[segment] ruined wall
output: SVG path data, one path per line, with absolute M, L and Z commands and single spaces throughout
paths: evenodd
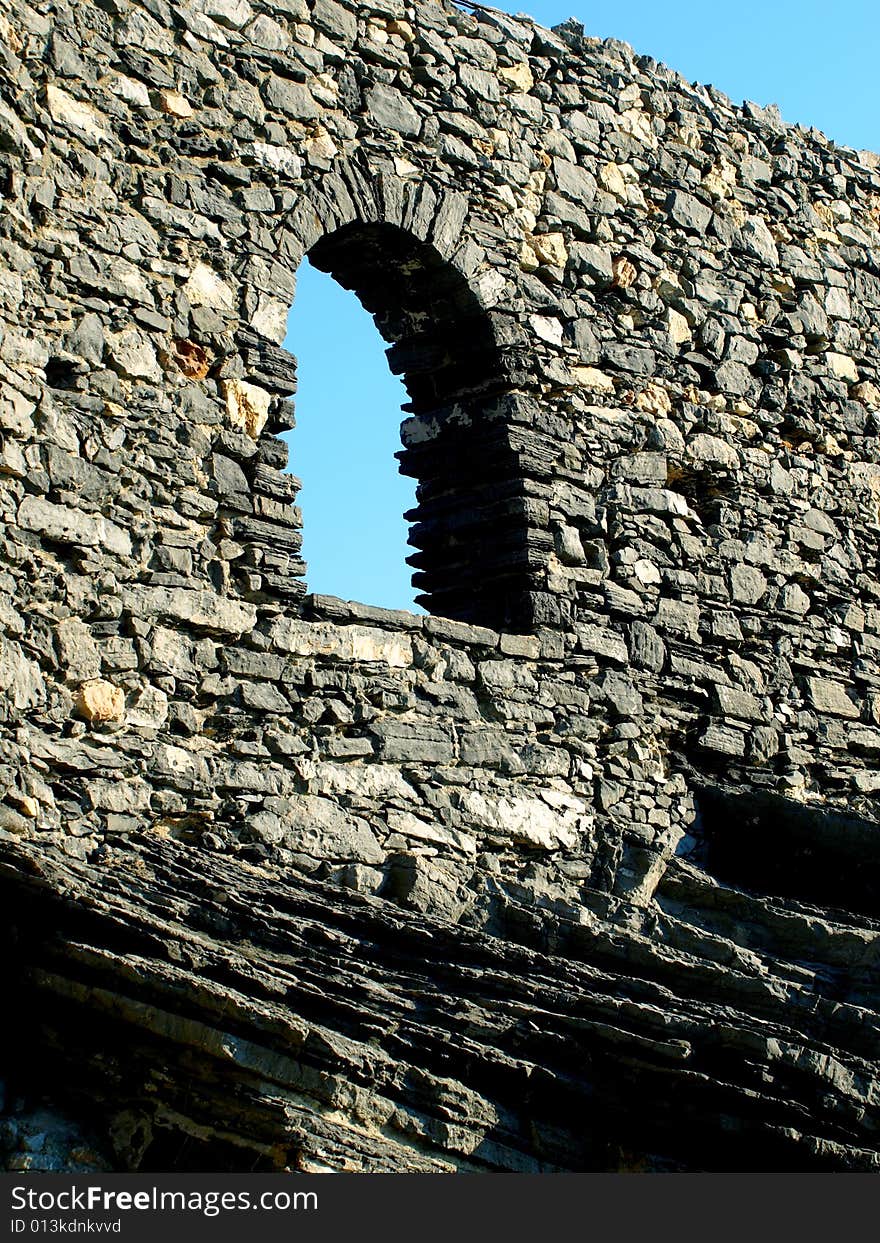
M 320 892 L 329 936 L 365 959 L 347 909 L 376 921 L 366 940 L 380 946 L 430 930 L 455 980 L 435 1020 L 452 1043 L 481 1033 L 469 1060 L 451 1067 L 425 1034 L 350 1029 L 352 1004 L 368 1013 L 378 998 L 343 989 L 329 1019 L 335 967 L 318 970 L 324 992 L 290 999 L 285 1034 L 252 997 L 234 1020 L 254 1045 L 287 1049 L 291 1024 L 315 1020 L 327 1030 L 292 1079 L 260 1062 L 261 1087 L 237 1085 L 252 1104 L 290 1097 L 261 1128 L 223 1122 L 223 1143 L 333 1168 L 734 1168 L 761 1152 L 782 1168 L 869 1168 L 876 1163 L 877 916 L 880 913 L 880 173 L 877 159 L 784 125 L 773 110 L 737 107 L 622 45 L 438 4 L 345 7 L 333 0 L 3 5 L 1 137 L 3 869 L 39 1033 L 32 1038 L 84 1058 L 85 1047 L 114 1098 L 96 1111 L 113 1134 L 131 1134 L 107 1113 L 217 1144 L 218 1104 L 207 1087 L 199 1110 L 176 1099 L 180 1081 L 159 1068 L 186 1045 L 173 1023 L 157 1031 L 132 997 L 147 987 L 151 1006 L 178 1013 L 181 980 L 124 965 L 131 943 L 108 931 L 125 911 L 159 902 L 164 923 L 137 960 L 155 954 L 189 972 L 189 1007 L 204 988 L 202 951 L 166 949 L 210 935 L 226 968 L 243 938 L 255 973 L 275 963 L 271 922 L 243 931 L 241 909 L 199 925 L 199 908 L 247 888 L 256 868 L 282 922 Z M 295 362 L 280 346 L 304 255 L 354 290 L 374 314 L 410 396 L 401 468 L 419 481 L 411 529 L 425 618 L 308 594 L 300 553 L 295 434 L 287 473 L 280 432 L 292 426 Z M 512 1047 L 474 1017 L 470 967 L 483 954 L 509 967 L 536 1010 Z M 105 911 L 89 942 L 56 903 Z M 533 1024 L 551 1030 L 549 980 L 567 1027 L 556 1041 L 523 1034 Z M 383 989 L 413 997 L 382 951 L 373 966 Z M 94 1032 L 99 973 L 117 1036 Z M 48 903 L 58 934 L 32 929 L 28 902 Z M 116 1140 L 114 1159 L 136 1165 L 151 1149 Z M 387 1152 L 363 1145 L 371 1125 L 396 1133 Z M 664 1123 L 671 1083 L 691 1104 Z M 291 1131 L 291 1093 L 311 1103 Z M 634 976 L 652 999 L 623 1002 Z M 359 1072 L 340 1041 L 362 1041 Z M 603 1103 L 579 1123 L 572 1102 Z

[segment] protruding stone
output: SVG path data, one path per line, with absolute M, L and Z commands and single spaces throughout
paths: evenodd
M 110 141 L 107 119 L 89 104 L 71 95 L 66 91 L 52 83 L 46 87 L 46 103 L 52 118 L 83 136 L 105 144 Z
M 29 495 L 24 497 L 18 511 L 18 522 L 24 529 L 41 533 L 46 539 L 89 547 L 106 549 L 124 557 L 130 556 L 132 549 L 130 534 L 105 517 L 84 512 L 72 506 L 55 504 L 40 497 Z
M 204 306 L 223 311 L 231 311 L 235 305 L 235 296 L 229 285 L 207 264 L 198 262 L 182 288 L 192 306 Z
M 331 136 L 324 127 L 317 126 L 306 141 L 303 148 L 308 163 L 316 167 L 328 167 L 332 161 L 339 153 L 339 149 Z
M 84 683 L 76 693 L 74 701 L 77 714 L 88 722 L 105 722 L 123 719 L 125 711 L 125 696 L 122 689 L 105 680 L 96 679 Z
M 851 392 L 852 396 L 870 409 L 875 410 L 880 410 L 880 386 L 870 381 L 865 381 L 855 385 Z
M 172 358 L 183 374 L 192 379 L 200 380 L 206 377 L 210 369 L 212 361 L 212 355 L 206 348 L 189 340 L 178 339 L 172 345 Z
M 687 454 L 693 460 L 710 466 L 719 467 L 729 470 L 737 469 L 741 461 L 735 447 L 722 438 L 704 433 L 698 433 L 687 442 Z
M 561 321 L 553 316 L 543 316 L 533 315 L 529 317 L 529 321 L 537 337 L 553 346 L 561 346 L 563 339 L 563 329 Z
M 692 195 L 680 190 L 675 190 L 670 193 L 666 206 L 670 219 L 676 224 L 690 231 L 702 233 L 706 230 L 712 218 L 712 209 L 707 205 L 701 202 Z
M 177 91 L 170 90 L 159 91 L 158 102 L 160 111 L 179 119 L 189 119 L 194 115 L 195 111 L 184 95 Z
M 611 376 L 594 367 L 580 366 L 572 366 L 570 371 L 575 383 L 579 386 L 589 390 L 610 394 L 615 391 L 614 381 Z
M 498 76 L 507 83 L 515 90 L 522 92 L 529 92 L 534 84 L 534 77 L 529 66 L 526 62 L 519 62 L 515 65 L 501 67 L 498 71 Z
M 253 10 L 247 0 L 199 0 L 199 8 L 201 12 L 216 22 L 231 29 L 239 30 L 254 18 Z
M 756 604 L 763 596 L 767 589 L 767 580 L 760 570 L 753 566 L 738 564 L 732 568 L 730 576 L 731 582 L 731 590 L 734 600 L 747 605 Z
M 689 323 L 685 316 L 673 308 L 669 308 L 666 313 L 666 322 L 670 341 L 674 345 L 680 345 L 692 340 L 692 331 Z
M 564 238 L 561 233 L 548 233 L 535 235 L 527 239 L 527 243 L 534 253 L 539 263 L 549 264 L 558 267 L 564 267 L 568 261 L 568 253 Z
M 612 268 L 613 278 L 612 283 L 614 287 L 626 289 L 632 286 L 636 281 L 638 273 L 634 264 L 624 256 L 620 256 L 613 261 Z
M 780 599 L 781 607 L 800 616 L 804 616 L 809 610 L 811 606 L 810 598 L 797 583 L 786 585 L 781 594 Z
M 619 165 L 610 161 L 599 169 L 599 181 L 603 188 L 618 199 L 625 200 L 627 196 L 626 182 Z
M 394 88 L 383 84 L 377 84 L 365 96 L 371 117 L 379 127 L 391 129 L 403 135 L 414 136 L 420 132 L 422 121 L 421 115 L 402 93 Z
M 668 415 L 672 409 L 672 402 L 668 392 L 660 383 L 652 382 L 635 395 L 633 403 L 636 409 L 658 416 Z
M 404 668 L 412 664 L 414 656 L 412 642 L 406 635 L 385 632 L 377 628 L 354 626 L 334 626 L 327 623 L 306 623 L 290 618 L 282 618 L 274 625 L 273 638 L 279 649 L 301 655 L 330 655 L 335 659 L 374 662 L 380 662 L 391 667 Z
M 46 692 L 46 684 L 39 666 L 36 662 L 28 658 L 17 643 L 0 636 L 0 689 L 6 698 L 7 704 L 17 710 L 23 710 L 40 706 L 45 702 Z
M 830 679 L 818 677 L 809 677 L 806 682 L 811 704 L 820 712 L 850 719 L 859 719 L 860 710 L 843 685 Z
M 569 565 L 580 565 L 585 563 L 585 558 L 583 546 L 579 533 L 575 528 L 565 525 L 560 525 L 555 532 L 555 542 L 557 554 L 562 562 Z
M 258 386 L 244 380 L 232 379 L 223 382 L 223 388 L 228 415 L 233 426 L 245 432 L 254 439 L 258 438 L 267 423 L 273 395 Z
M 404 43 L 411 43 L 415 41 L 415 32 L 410 22 L 401 18 L 392 18 L 388 23 L 387 27 L 389 34 L 400 36 Z
M 859 379 L 858 369 L 855 362 L 850 356 L 840 353 L 829 351 L 826 356 L 828 366 L 834 376 L 851 384 L 856 384 Z
M 284 52 L 290 43 L 290 36 L 287 30 L 277 21 L 266 14 L 260 13 L 250 24 L 244 28 L 243 34 L 256 46 L 272 52 Z
M 126 720 L 128 724 L 137 727 L 159 729 L 167 721 L 169 713 L 168 698 L 164 692 L 153 686 L 146 686 L 134 699 L 126 714 Z
M 55 629 L 59 657 L 68 683 L 81 683 L 96 680 L 101 672 L 101 662 L 100 653 L 88 627 L 78 618 L 71 618 L 58 623 Z
M 775 241 L 764 219 L 758 216 L 750 216 L 740 229 L 740 238 L 744 250 L 772 268 L 779 267 L 779 255 Z
M 745 756 L 746 750 L 746 736 L 744 732 L 722 722 L 711 722 L 703 731 L 698 740 L 698 745 L 703 749 L 731 758 L 740 758 Z
M 158 361 L 155 348 L 146 336 L 136 328 L 130 327 L 116 333 L 108 334 L 106 338 L 107 351 L 111 359 L 121 373 L 134 379 L 143 379 L 159 383 L 164 376 Z

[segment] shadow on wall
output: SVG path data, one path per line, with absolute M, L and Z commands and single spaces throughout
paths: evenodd
M 740 792 L 700 782 L 697 787 L 698 820 L 692 837 L 684 838 L 677 853 L 697 864 L 724 885 L 764 895 L 801 902 L 827 912 L 828 908 L 875 918 L 880 917 L 880 834 L 877 823 L 859 816 L 840 812 L 821 804 L 800 803 L 771 792 L 750 791 L 747 798 Z

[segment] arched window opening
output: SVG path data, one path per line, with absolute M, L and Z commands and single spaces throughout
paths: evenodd
M 400 411 L 407 397 L 403 384 L 389 369 L 383 342 L 370 317 L 355 297 L 305 260 L 298 271 L 296 297 L 290 314 L 285 345 L 297 358 L 296 431 L 284 435 L 291 445 L 291 468 L 304 484 L 298 498 L 303 514 L 303 557 L 307 563 L 309 590 L 396 609 L 417 609 L 411 569 L 406 563 L 409 525 L 403 515 L 415 506 L 415 482 L 400 474 L 395 456 L 400 446 Z
M 403 515 L 410 524 L 408 542 L 416 551 L 405 560 L 412 568 L 417 604 L 438 615 L 499 628 L 522 628 L 530 623 L 531 550 L 526 520 L 528 509 L 519 450 L 513 448 L 503 366 L 491 319 L 460 272 L 431 246 L 396 225 L 356 222 L 324 235 L 308 252 L 310 263 L 356 295 L 387 343 L 386 356 L 392 373 L 401 376 L 409 399 L 402 409 L 409 415 L 401 427 L 403 447 L 397 454 L 402 474 L 418 481 L 414 506 Z M 344 436 L 345 421 L 338 412 L 340 398 L 338 379 L 348 368 L 345 337 L 331 320 L 317 326 L 335 342 L 335 355 L 317 382 L 331 393 L 323 417 L 335 421 L 331 435 Z M 307 549 L 314 554 L 309 531 L 308 484 L 295 430 L 291 437 L 291 471 L 303 480 Z M 337 483 L 337 501 L 348 525 L 360 519 Z M 364 409 L 365 433 L 376 432 L 386 415 Z M 287 346 L 295 356 L 301 351 L 295 310 Z M 321 578 L 323 592 L 344 595 L 339 585 Z M 367 603 L 377 603 L 374 587 L 364 593 Z M 299 279 L 312 280 L 308 267 L 302 264 Z M 317 589 L 308 570 L 309 589 Z

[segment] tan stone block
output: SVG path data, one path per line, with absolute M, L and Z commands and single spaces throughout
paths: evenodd
M 834 376 L 855 385 L 859 380 L 859 374 L 854 360 L 848 355 L 830 351 L 825 355 L 830 370 Z
M 173 90 L 164 90 L 159 93 L 158 102 L 160 111 L 180 119 L 190 119 L 194 114 L 194 110 L 188 101 L 180 92 Z
M 257 386 L 246 381 L 235 379 L 231 379 L 223 383 L 223 391 L 230 420 L 235 427 L 245 432 L 254 439 L 258 438 L 266 424 L 272 397 L 268 392 Z
M 522 62 L 515 65 L 501 68 L 498 72 L 498 76 L 510 84 L 513 89 L 523 92 L 528 92 L 534 84 L 534 78 L 528 63 Z
M 74 701 L 77 713 L 84 719 L 90 721 L 106 721 L 123 719 L 125 707 L 125 696 L 123 690 L 102 679 L 95 679 L 83 684 L 76 693 Z
M 635 408 L 654 415 L 664 415 L 671 412 L 672 404 L 669 394 L 661 385 L 651 382 L 633 399 Z
M 568 254 L 563 235 L 559 233 L 538 234 L 529 239 L 529 243 L 539 262 L 558 267 L 564 267 L 568 260 Z
M 733 199 L 721 200 L 719 208 L 721 214 L 725 216 L 732 222 L 734 227 L 738 229 L 742 228 L 748 218 L 748 214 L 745 208 L 739 201 Z
M 153 344 L 146 335 L 131 325 L 117 333 L 107 334 L 106 341 L 107 349 L 118 370 L 128 377 L 158 382 L 164 378 Z
M 813 210 L 822 222 L 827 226 L 829 230 L 833 230 L 834 224 L 834 216 L 829 204 L 818 202 L 812 204 Z
M 233 291 L 208 264 L 197 262 L 183 288 L 183 290 L 192 306 L 206 306 L 214 310 L 229 311 L 234 309 L 236 300 Z
M 626 183 L 620 168 L 615 162 L 609 162 L 599 169 L 599 181 L 602 186 L 615 197 L 625 201 L 627 196 Z
M 539 262 L 536 254 L 529 241 L 525 241 L 522 245 L 520 253 L 519 263 L 521 271 L 530 272 L 535 271 L 539 266 Z
M 328 132 L 319 125 L 304 144 L 304 150 L 306 158 L 310 164 L 315 165 L 326 164 L 332 161 L 339 153 L 339 149 Z
M 612 266 L 613 277 L 612 286 L 624 289 L 631 287 L 636 281 L 638 273 L 634 264 L 624 256 L 620 256 L 613 261 Z
M 611 377 L 596 368 L 587 366 L 575 366 L 570 368 L 570 372 L 576 384 L 589 390 L 611 394 L 614 390 L 614 383 Z
M 675 346 L 690 342 L 692 335 L 691 327 L 686 317 L 676 310 L 669 308 L 666 315 L 666 321 L 670 340 Z
M 389 33 L 398 35 L 405 43 L 410 43 L 415 41 L 415 34 L 412 25 L 408 21 L 401 19 L 392 19 L 388 24 L 387 28 Z
M 852 390 L 852 396 L 866 406 L 872 409 L 880 409 L 880 387 L 872 382 L 868 381 L 863 381 L 855 386 Z
M 23 40 L 18 30 L 4 17 L 0 17 L 0 43 L 16 54 L 20 52 L 23 45 Z
M 72 96 L 53 84 L 46 86 L 46 105 L 53 119 L 82 134 L 102 142 L 109 142 L 110 136 L 105 117 L 89 104 Z

